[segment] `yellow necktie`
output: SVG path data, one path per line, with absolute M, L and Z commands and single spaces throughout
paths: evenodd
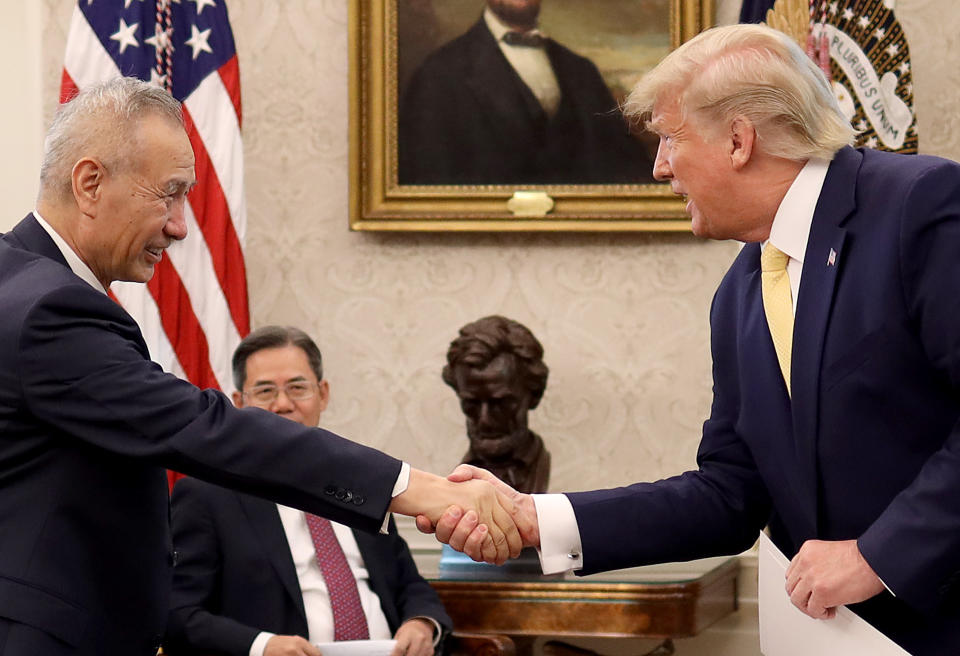
M 761 280 L 763 305 L 772 339 L 788 392 L 791 393 L 791 357 L 794 317 L 793 313 L 791 288 L 786 269 L 790 257 L 768 242 L 761 255 Z

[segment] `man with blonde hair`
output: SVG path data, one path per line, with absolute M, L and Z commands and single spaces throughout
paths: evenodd
M 669 55 L 635 87 L 625 109 L 661 137 L 653 174 L 685 197 L 696 235 L 746 242 L 716 292 L 711 312 L 714 399 L 698 453 L 698 469 L 665 480 L 609 490 L 543 496 L 513 495 L 536 529 L 524 534 L 525 544 L 541 547 L 544 570 L 579 569 L 581 573 L 739 552 L 750 547 L 763 527 L 792 561 L 784 584 L 794 604 L 813 618 L 832 618 L 838 605 L 847 605 L 913 654 L 960 654 L 960 321 L 960 164 L 933 157 L 898 155 L 849 147 L 852 135 L 822 74 L 791 39 L 765 26 L 740 25 L 708 30 Z M 437 528 L 439 538 L 472 553 L 478 541 L 470 523 L 444 516 Z M 488 477 L 484 471 L 462 467 L 452 478 Z

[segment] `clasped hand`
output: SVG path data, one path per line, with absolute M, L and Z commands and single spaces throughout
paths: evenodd
M 496 544 L 493 526 L 489 526 L 483 515 L 467 506 L 452 504 L 436 520 L 422 514 L 418 515 L 416 521 L 418 529 L 425 533 L 435 533 L 438 540 L 467 555 L 475 561 L 502 564 L 506 559 L 491 559 L 490 555 L 494 553 Z M 512 529 L 509 533 L 511 538 L 516 535 L 517 549 L 511 541 L 509 554 L 512 559 L 520 554 L 520 547 L 539 546 L 540 541 L 536 510 L 531 495 L 518 492 L 486 470 L 464 464 L 459 466 L 447 477 L 448 481 L 461 485 L 482 483 L 495 489 L 502 506 L 509 515 Z M 501 551 L 495 550 L 498 557 Z

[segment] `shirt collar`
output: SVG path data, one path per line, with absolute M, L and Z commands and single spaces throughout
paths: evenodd
M 483 17 L 487 27 L 497 42 L 502 44 L 504 35 L 508 32 L 514 31 L 509 26 L 505 25 L 488 6 L 484 11 Z
M 33 214 L 40 225 L 50 236 L 64 257 L 73 273 L 86 282 L 95 289 L 107 295 L 107 291 L 102 285 L 92 271 L 81 259 L 63 238 L 40 214 L 38 210 L 34 210 Z
M 771 228 L 769 241 L 791 258 L 802 264 L 814 214 L 830 162 L 822 159 L 809 159 L 801 170 L 789 188 L 778 209 Z

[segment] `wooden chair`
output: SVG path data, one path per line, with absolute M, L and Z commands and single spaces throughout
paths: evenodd
M 505 635 L 472 633 L 453 631 L 446 640 L 445 651 L 446 656 L 515 656 L 516 652 L 515 644 L 511 638 Z

